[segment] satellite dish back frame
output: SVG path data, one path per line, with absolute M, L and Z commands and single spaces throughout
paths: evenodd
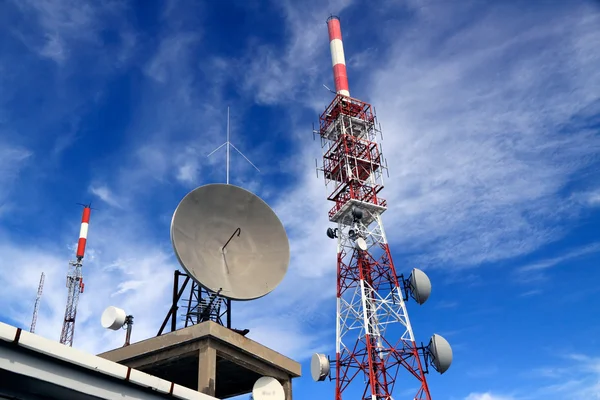
M 197 299 L 203 298 L 202 295 L 207 296 L 213 293 L 199 286 L 189 275 L 178 270 L 174 271 L 173 291 L 172 304 L 156 336 L 159 336 L 165 333 L 173 332 L 177 330 L 177 314 L 179 307 L 179 303 L 184 291 L 191 280 L 190 298 L 185 307 L 187 311 L 184 315 L 186 318 L 185 327 L 194 325 L 194 321 L 187 318 L 192 307 L 192 303 Z M 212 321 L 228 328 L 244 336 L 250 331 L 247 329 L 236 329 L 231 327 L 231 300 L 218 297 L 223 300 L 218 318 L 208 319 Z M 198 289 L 200 296 L 192 299 L 193 291 Z M 180 284 L 180 277 L 185 279 Z M 169 330 L 165 331 L 168 323 L 169 325 Z

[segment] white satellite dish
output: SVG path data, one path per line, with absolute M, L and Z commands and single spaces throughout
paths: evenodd
M 413 296 L 417 303 L 421 305 L 425 303 L 429 297 L 431 293 L 432 287 L 430 280 L 426 274 L 422 271 L 420 269 L 414 268 L 411 273 L 409 281 L 410 286 Z
M 360 237 L 355 240 L 355 246 L 358 250 L 365 251 L 366 251 L 368 247 L 365 239 L 361 237 Z
M 316 353 L 312 355 L 311 361 L 310 368 L 312 379 L 317 382 L 320 381 L 324 381 L 329 374 L 330 370 L 330 363 L 327 357 L 323 354 Z
M 262 377 L 257 380 L 253 386 L 252 393 L 253 400 L 285 400 L 285 395 L 284 390 L 282 386 L 279 381 L 274 378 L 270 377 Z
M 264 201 L 254 194 L 242 188 L 227 184 L 209 184 L 194 189 L 182 199 L 174 213 L 171 224 L 171 239 L 175 253 L 181 265 L 190 276 L 206 289 L 232 300 L 250 300 L 262 297 L 276 288 L 285 276 L 290 260 L 290 247 L 286 232 L 280 220 L 274 212 Z
M 130 343 L 133 321 L 133 315 L 127 315 L 124 310 L 113 306 L 108 306 L 104 311 L 101 317 L 101 323 L 104 329 L 118 330 L 126 326 L 126 337 L 124 346 L 128 346 Z
M 429 350 L 432 358 L 432 362 L 437 372 L 442 374 L 448 370 L 452 362 L 453 358 L 453 354 L 452 349 L 450 345 L 446 339 L 440 335 L 435 334 L 430 338 Z
M 101 321 L 102 327 L 106 329 L 117 330 L 121 329 L 125 323 L 127 318 L 126 312 L 122 309 L 112 306 L 108 306 L 104 311 L 101 317 Z

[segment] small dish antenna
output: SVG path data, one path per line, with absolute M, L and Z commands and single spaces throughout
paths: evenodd
M 413 297 L 417 303 L 421 305 L 425 303 L 429 297 L 431 293 L 432 286 L 430 280 L 426 274 L 420 269 L 414 268 L 411 273 L 409 280 L 409 286 Z
M 355 241 L 355 245 L 356 249 L 363 251 L 366 251 L 368 247 L 366 242 L 364 238 L 360 237 L 358 237 Z
M 128 346 L 130 343 L 131 334 L 133 322 L 133 315 L 127 315 L 124 310 L 113 306 L 108 306 L 104 311 L 101 317 L 101 323 L 103 328 L 113 330 L 118 330 L 124 328 L 127 330 L 125 343 L 124 346 Z
M 264 201 L 254 194 L 237 186 L 226 184 L 209 184 L 194 189 L 183 198 L 174 212 L 171 224 L 171 241 L 178 260 L 187 273 L 204 288 L 232 300 L 252 300 L 266 295 L 278 286 L 286 274 L 290 260 L 290 249 L 289 242 L 285 229 L 276 214 Z
M 324 354 L 314 353 L 311 359 L 310 369 L 312 378 L 315 382 L 324 381 L 327 376 L 329 376 L 330 370 L 330 363 L 328 358 Z
M 261 377 L 254 383 L 252 391 L 252 396 L 253 400 L 285 400 L 285 395 L 284 390 L 280 382 L 276 379 L 272 377 Z
M 453 358 L 453 354 L 452 349 L 450 345 L 446 339 L 440 335 L 434 334 L 431 338 L 429 343 L 428 348 L 432 363 L 434 367 L 438 373 L 442 374 L 448 370 L 452 362 Z

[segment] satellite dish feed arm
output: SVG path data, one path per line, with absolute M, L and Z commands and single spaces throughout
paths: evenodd
M 226 247 L 237 233 L 238 238 L 240 236 L 241 232 L 241 228 L 238 227 L 231 236 L 222 248 L 223 253 L 224 252 Z M 220 292 L 222 289 L 219 290 L 219 291 Z

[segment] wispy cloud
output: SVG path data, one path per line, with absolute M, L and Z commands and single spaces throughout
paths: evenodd
M 483 393 L 472 393 L 468 395 L 465 399 L 466 400 L 514 400 L 515 398 L 516 397 L 493 394 L 492 392 L 487 392 Z
M 528 291 L 527 291 L 520 294 L 519 296 L 522 297 L 528 297 L 538 295 L 542 293 L 542 290 L 536 289 Z
M 541 385 L 536 394 L 542 396 L 556 395 L 565 400 L 574 400 L 583 398 L 592 400 L 596 399 L 600 399 L 600 358 L 594 357 L 582 354 L 569 354 L 565 358 L 570 361 L 570 368 L 560 367 L 548 367 L 541 369 L 552 382 L 556 381 L 557 373 L 560 373 L 560 381 L 556 383 L 551 383 L 547 385 Z
M 586 194 L 586 199 L 589 205 L 593 206 L 597 206 L 600 205 L 600 189 L 596 189 L 598 190 L 591 191 L 587 193 Z
M 595 253 L 600 251 L 600 243 L 593 243 L 588 245 L 568 251 L 557 257 L 546 259 L 530 264 L 517 268 L 517 271 L 524 273 L 527 272 L 539 272 L 556 266 L 568 261 L 576 259 L 586 255 Z
M 32 156 L 32 152 L 25 148 L 20 146 L 11 145 L 0 140 L 0 186 L 3 188 L 0 191 L 0 219 L 4 213 L 8 211 L 11 206 L 9 196 L 14 183 L 20 173 Z
M 316 77 L 331 76 L 330 71 L 317 66 L 329 64 L 316 61 L 317 56 L 326 56 L 327 35 L 323 17 L 334 11 L 339 14 L 352 4 L 353 0 L 333 0 L 326 2 L 312 1 L 308 3 L 303 3 L 302 7 L 289 0 L 272 2 L 280 8 L 284 17 L 286 39 L 283 48 L 269 45 L 260 44 L 248 50 L 248 59 L 244 61 L 244 65 L 248 65 L 244 75 L 243 87 L 247 94 L 251 95 L 256 102 L 269 105 L 279 105 L 294 101 L 299 101 L 310 106 L 316 103 L 316 98 L 323 98 L 315 93 L 325 93 L 321 86 L 324 82 L 318 82 Z M 319 88 L 318 92 L 314 88 Z
M 28 150 L 19 146 L 13 146 L 6 143 L 0 143 L 0 183 L 5 184 L 15 179 L 23 166 L 26 160 L 31 157 L 32 153 Z
M 103 185 L 94 185 L 90 187 L 90 192 L 101 199 L 103 201 L 112 206 L 117 207 L 122 207 L 119 201 L 115 197 L 115 196 L 112 192 L 107 186 Z
M 454 301 L 441 301 L 436 304 L 437 309 L 438 308 L 446 309 L 451 308 L 456 308 L 459 304 L 458 302 Z
M 167 3 L 158 19 L 160 27 L 155 41 L 144 41 L 140 51 L 138 34 L 112 12 L 86 1 L 73 4 L 65 0 L 18 4 L 39 30 L 21 33 L 33 54 L 60 72 L 47 82 L 60 96 L 43 98 L 50 109 L 39 119 L 55 121 L 80 111 L 79 104 L 100 98 L 113 70 L 133 65 L 137 80 L 135 105 L 119 138 L 119 147 L 95 164 L 80 187 L 113 206 L 92 215 L 84 274 L 86 289 L 81 300 L 74 346 L 95 352 L 122 345 L 123 336 L 100 329 L 98 319 L 105 306 L 116 305 L 135 315 L 134 341 L 153 336 L 168 309 L 173 270 L 178 267 L 168 239 L 169 220 L 178 202 L 191 187 L 213 181 L 224 182 L 223 156 L 204 157 L 225 139 L 226 106 L 233 102 L 235 111 L 249 108 L 242 104 L 260 103 L 260 118 L 274 110 L 286 141 L 269 160 L 260 150 L 277 135 L 270 129 L 250 137 L 237 113 L 231 114 L 235 142 L 263 171 L 259 176 L 241 157 L 234 166 L 236 181 L 268 200 L 283 221 L 291 241 L 292 259 L 287 277 L 272 294 L 250 303 L 234 304 L 234 326 L 251 330 L 249 336 L 302 362 L 314 351 L 331 352 L 334 343 L 335 293 L 335 242 L 326 237 L 328 203 L 322 180 L 315 177 L 313 157 L 320 157 L 319 145 L 310 139 L 310 124 L 330 96 L 320 85 L 332 81 L 324 20 L 330 12 L 352 14 L 354 2 L 340 0 L 316 6 L 274 1 L 287 25 L 279 43 L 253 42 L 236 57 L 213 53 L 205 41 L 200 5 L 175 1 Z M 372 25 L 386 37 L 375 52 L 369 39 L 364 51 L 348 55 L 350 72 L 357 71 L 371 50 L 379 61 L 351 75 L 351 94 L 374 103 L 384 129 L 384 150 L 392 175 L 383 194 L 391 206 L 383 217 L 395 252 L 403 263 L 450 268 L 477 266 L 531 252 L 565 234 L 560 225 L 589 204 L 572 200 L 563 191 L 570 178 L 585 168 L 592 170 L 598 137 L 583 121 L 598 110 L 597 98 L 600 91 L 598 16 L 576 6 L 569 12 L 522 13 L 511 8 L 476 8 L 439 4 L 435 8 L 417 5 L 409 21 L 390 17 Z M 28 292 L 33 298 L 41 270 L 47 272 L 47 293 L 43 299 L 38 331 L 47 337 L 58 338 L 66 299 L 65 274 L 78 229 L 76 217 L 69 228 L 56 228 L 61 234 L 37 242 L 38 249 L 1 231 L 0 260 L 9 260 L 32 276 L 17 283 L 11 268 L 0 267 L 3 304 L 12 304 L 4 315 L 28 325 L 32 307 L 7 301 Z M 97 34 L 108 25 L 120 25 L 119 46 L 104 48 Z M 0 95 L 0 106 L 28 87 L 24 77 Z M 97 79 L 86 90 L 74 79 L 88 65 Z M 508 400 L 514 397 L 488 392 L 470 393 L 468 400 Z M 462 286 L 483 280 L 478 270 L 457 280 Z M 397 2 L 388 2 L 386 13 L 399 7 Z M 452 302 L 437 304 L 452 311 Z M 80 39 L 75 36 L 78 29 L 87 33 Z
M 39 30 L 17 30 L 13 31 L 30 49 L 36 52 L 41 56 L 62 64 L 76 52 L 81 56 L 81 45 L 92 46 L 97 50 L 104 44 L 100 36 L 106 25 L 106 20 L 117 17 L 126 11 L 125 2 L 111 0 L 100 3 L 89 1 L 59 0 L 43 0 L 39 1 L 24 0 L 12 2 L 21 12 L 20 16 L 30 25 L 39 26 Z M 130 30 L 124 30 L 120 39 L 131 42 Z
M 550 20 L 513 9 L 479 11 L 461 29 L 448 32 L 440 49 L 438 32 L 417 18 L 407 34 L 399 38 L 385 64 L 374 76 L 370 97 L 376 105 L 384 130 L 383 148 L 388 158 L 393 179 L 387 180 L 386 196 L 392 206 L 385 217 L 389 225 L 397 227 L 396 242 L 408 249 L 425 253 L 418 261 L 426 265 L 444 265 L 475 266 L 528 253 L 564 234 L 557 223 L 570 217 L 577 206 L 562 198 L 561 191 L 572 175 L 592 165 L 599 138 L 593 130 L 578 126 L 575 130 L 570 123 L 583 108 L 595 104 L 593 112 L 598 112 L 597 92 L 600 87 L 599 59 L 592 56 L 592 43 L 599 43 L 598 16 L 583 7 L 567 15 L 553 15 Z M 432 8 L 428 21 L 439 21 L 455 14 L 452 6 Z M 527 51 L 535 46 L 543 51 Z

